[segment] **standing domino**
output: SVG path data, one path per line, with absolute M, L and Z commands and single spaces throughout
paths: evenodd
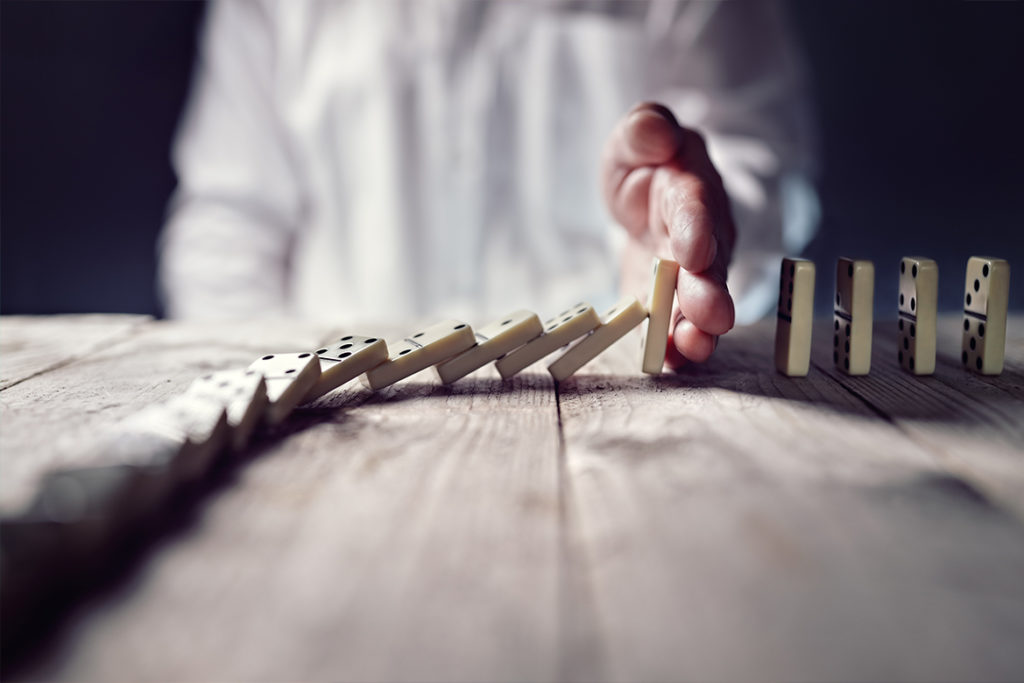
M 793 258 L 784 258 L 781 265 L 779 302 L 777 312 L 777 323 L 775 341 L 775 364 L 778 372 L 789 376 L 800 377 L 806 376 L 809 370 L 811 341 L 813 322 L 813 306 L 815 275 L 816 270 L 814 263 L 805 259 Z
M 383 339 L 353 335 L 344 335 L 336 343 L 316 351 L 319 360 L 321 373 L 318 381 L 303 399 L 301 403 L 308 403 L 322 396 L 373 368 L 388 361 L 388 347 Z
M 388 361 L 368 371 L 363 378 L 364 384 L 373 390 L 381 389 L 464 351 L 475 344 L 475 339 L 472 329 L 468 324 L 455 320 L 445 320 L 407 338 L 393 347 L 391 355 Z
M 436 366 L 438 377 L 445 384 L 450 384 L 490 362 L 534 339 L 543 333 L 543 327 L 537 315 L 527 310 L 518 310 L 476 331 L 477 344 L 458 355 Z
M 649 298 L 647 302 L 649 317 L 644 323 L 641 339 L 642 372 L 649 374 L 660 374 L 663 368 L 668 338 L 668 332 L 672 314 L 672 305 L 676 287 L 679 264 L 674 261 L 655 257 L 653 261 L 652 284 Z
M 620 301 L 606 313 L 602 324 L 574 345 L 548 366 L 548 370 L 557 381 L 565 380 L 643 321 L 647 316 L 647 311 L 634 297 L 630 296 Z
M 1004 360 L 1006 322 L 1009 293 L 1010 266 L 1006 260 L 986 257 L 971 257 L 967 263 L 965 287 L 962 350 L 961 360 L 965 367 L 984 375 L 996 375 L 1002 372 Z
M 900 263 L 898 310 L 898 361 L 903 369 L 916 375 L 928 375 L 934 373 L 936 354 L 936 330 L 938 279 L 938 267 L 934 260 L 920 257 L 904 257 Z
M 494 364 L 503 379 L 508 379 L 538 360 L 584 335 L 599 326 L 601 321 L 591 305 L 580 302 L 544 322 L 545 329 L 543 334 L 519 348 L 507 354 Z
M 231 431 L 231 448 L 236 452 L 243 450 L 269 405 L 265 381 L 259 373 L 242 369 L 215 372 L 196 379 L 185 393 L 214 401 L 224 406 Z
M 318 357 L 311 353 L 267 354 L 251 364 L 248 369 L 262 374 L 266 383 L 267 393 L 270 404 L 266 412 L 266 420 L 271 425 L 276 425 L 283 421 L 288 415 L 302 400 L 320 378 L 320 365 Z
M 873 316 L 874 267 L 870 261 L 841 258 L 837 261 L 836 282 L 836 303 L 834 311 L 834 348 L 833 359 L 835 366 L 850 375 L 866 375 L 870 371 Z

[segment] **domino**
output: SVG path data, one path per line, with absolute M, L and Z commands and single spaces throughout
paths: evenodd
M 676 286 L 679 264 L 671 260 L 654 257 L 653 262 L 652 281 L 650 293 L 647 303 L 649 317 L 644 322 L 641 337 L 641 367 L 643 373 L 659 375 L 663 369 L 672 313 L 672 307 Z
M 107 446 L 124 463 L 161 469 L 168 468 L 174 473 L 174 483 L 195 481 L 206 473 L 215 458 L 229 442 L 230 434 L 226 408 L 218 401 L 186 393 L 145 409 L 126 419 L 115 429 Z
M 269 404 L 265 381 L 261 374 L 252 370 L 237 369 L 215 372 L 195 379 L 185 394 L 206 398 L 223 405 L 227 414 L 227 420 L 231 430 L 230 444 L 233 451 L 237 453 L 242 451 L 248 443 L 255 429 L 265 413 Z
M 964 366 L 972 371 L 985 375 L 997 375 L 1002 372 L 1004 360 L 1006 325 L 1009 291 L 1010 266 L 1006 260 L 987 257 L 970 257 L 966 268 L 962 347 L 961 359 Z
M 647 318 L 648 312 L 635 297 L 630 296 L 621 300 L 605 314 L 602 324 L 570 348 L 548 366 L 548 370 L 557 381 L 563 381 L 601 353 Z
M 364 384 L 372 390 L 379 390 L 429 367 L 437 364 L 472 347 L 476 342 L 472 329 L 468 324 L 455 320 L 445 320 L 407 338 L 393 347 L 388 361 L 369 370 L 363 377 Z
M 540 336 L 543 332 L 543 327 L 538 316 L 534 313 L 524 310 L 518 310 L 475 331 L 476 345 L 434 367 L 441 382 L 447 385 L 482 367 L 488 363 Z
M 311 402 L 388 360 L 388 348 L 384 339 L 355 335 L 344 335 L 334 344 L 316 351 L 320 365 L 320 378 L 302 400 L 303 404 Z
M 791 377 L 803 377 L 808 374 L 810 362 L 810 354 L 813 320 L 813 303 L 816 269 L 814 263 L 806 259 L 792 258 L 783 258 L 781 263 L 780 286 L 775 341 L 775 365 L 778 372 Z
M 250 365 L 249 369 L 261 374 L 266 382 L 267 396 L 270 404 L 266 411 L 266 422 L 271 425 L 276 425 L 283 421 L 294 408 L 299 405 L 320 378 L 320 365 L 318 357 L 311 353 L 267 354 Z
M 544 333 L 521 347 L 507 354 L 496 361 L 495 366 L 503 379 L 508 379 L 535 362 L 543 358 L 559 348 L 570 343 L 593 330 L 602 323 L 594 308 L 585 302 L 580 302 L 544 322 Z
M 898 362 L 905 371 L 918 375 L 929 375 L 934 372 L 936 361 L 936 331 L 938 284 L 938 267 L 935 261 L 921 257 L 904 257 L 900 263 L 898 302 Z
M 873 318 L 874 266 L 870 261 L 841 258 L 837 261 L 836 282 L 836 302 L 834 312 L 834 345 L 833 360 L 836 367 L 850 375 L 867 375 L 870 370 Z

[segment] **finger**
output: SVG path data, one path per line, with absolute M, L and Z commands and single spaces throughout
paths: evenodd
M 725 219 L 718 207 L 715 188 L 711 181 L 692 171 L 683 169 L 675 163 L 660 166 L 654 173 L 651 183 L 651 193 L 648 229 L 655 235 L 667 236 L 671 254 L 684 270 L 701 273 L 711 267 L 719 253 L 718 224 Z
M 717 345 L 717 337 L 700 329 L 687 319 L 682 319 L 676 325 L 672 335 L 672 346 L 681 357 L 687 361 L 699 363 L 706 361 L 713 353 Z M 667 359 L 671 363 L 679 363 L 673 367 L 679 368 L 681 364 L 678 357 Z
M 726 286 L 724 263 L 720 258 L 710 270 L 700 273 L 694 273 L 680 269 L 677 278 L 677 299 L 680 312 L 690 324 L 709 335 L 721 335 L 733 327 L 735 319 L 734 304 Z
M 612 215 L 636 238 L 640 238 L 647 227 L 652 167 L 670 160 L 675 155 L 680 138 L 680 129 L 671 113 L 661 105 L 646 103 L 637 106 L 619 122 L 609 139 L 604 156 L 602 178 L 605 200 Z

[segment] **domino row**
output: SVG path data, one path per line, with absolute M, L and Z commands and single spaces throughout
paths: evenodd
M 971 257 L 967 262 L 965 278 L 961 362 L 966 369 L 986 375 L 999 375 L 1003 368 L 1009 288 L 1010 265 L 1005 260 L 987 257 Z M 904 257 L 900 262 L 898 301 L 898 362 L 905 371 L 917 375 L 931 375 L 935 370 L 937 330 L 938 267 L 935 261 L 920 257 Z M 836 368 L 850 375 L 866 375 L 870 372 L 874 297 L 874 266 L 870 261 L 841 258 L 837 261 L 833 333 L 833 362 Z M 775 347 L 775 363 L 778 371 L 789 376 L 805 376 L 809 371 L 815 271 L 814 263 L 805 259 L 783 258 L 781 268 Z
M 583 301 L 543 323 L 531 311 L 516 311 L 475 331 L 461 321 L 447 320 L 412 335 L 389 347 L 381 338 L 349 334 L 314 352 L 266 354 L 246 368 L 213 372 L 195 380 L 182 395 L 145 409 L 112 426 L 75 459 L 90 464 L 52 471 L 43 477 L 31 502 L 20 514 L 0 519 L 0 560 L 5 578 L 5 593 L 14 600 L 24 600 L 47 581 L 47 571 L 82 564 L 102 553 L 117 538 L 174 503 L 174 494 L 200 481 L 223 453 L 242 453 L 259 424 L 278 425 L 297 407 L 311 402 L 360 376 L 364 385 L 376 391 L 432 366 L 443 384 L 449 384 L 492 362 L 505 380 L 561 348 L 566 347 L 547 367 L 554 379 L 563 381 L 643 322 L 642 370 L 656 374 L 662 372 L 678 264 L 655 258 L 648 308 L 631 296 L 620 301 L 601 317 Z

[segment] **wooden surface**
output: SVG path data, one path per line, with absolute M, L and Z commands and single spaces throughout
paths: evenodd
M 638 339 L 631 335 L 557 388 L 540 366 L 504 384 L 490 368 L 444 389 L 427 373 L 374 395 L 354 384 L 297 413 L 276 433 L 264 434 L 245 459 L 200 499 L 185 523 L 153 543 L 137 567 L 77 608 L 16 677 L 62 680 L 1021 680 L 1024 665 L 1024 318 L 1010 322 L 1006 372 L 1000 378 L 978 378 L 959 369 L 958 317 L 943 319 L 937 375 L 915 379 L 897 369 L 894 322 L 877 323 L 871 376 L 851 379 L 831 371 L 828 329 L 816 328 L 811 375 L 788 379 L 772 371 L 772 322 L 730 332 L 710 363 L 671 377 L 649 378 L 636 374 Z M 103 424 L 180 390 L 204 371 L 246 364 L 262 352 L 309 349 L 334 335 L 330 328 L 274 323 L 222 326 L 171 324 L 119 317 L 0 319 L 3 357 L 0 379 L 0 509 L 17 510 L 47 467 L 75 462 L 75 444 Z M 53 334 L 92 340 L 74 353 L 30 354 L 26 349 L 52 348 Z

